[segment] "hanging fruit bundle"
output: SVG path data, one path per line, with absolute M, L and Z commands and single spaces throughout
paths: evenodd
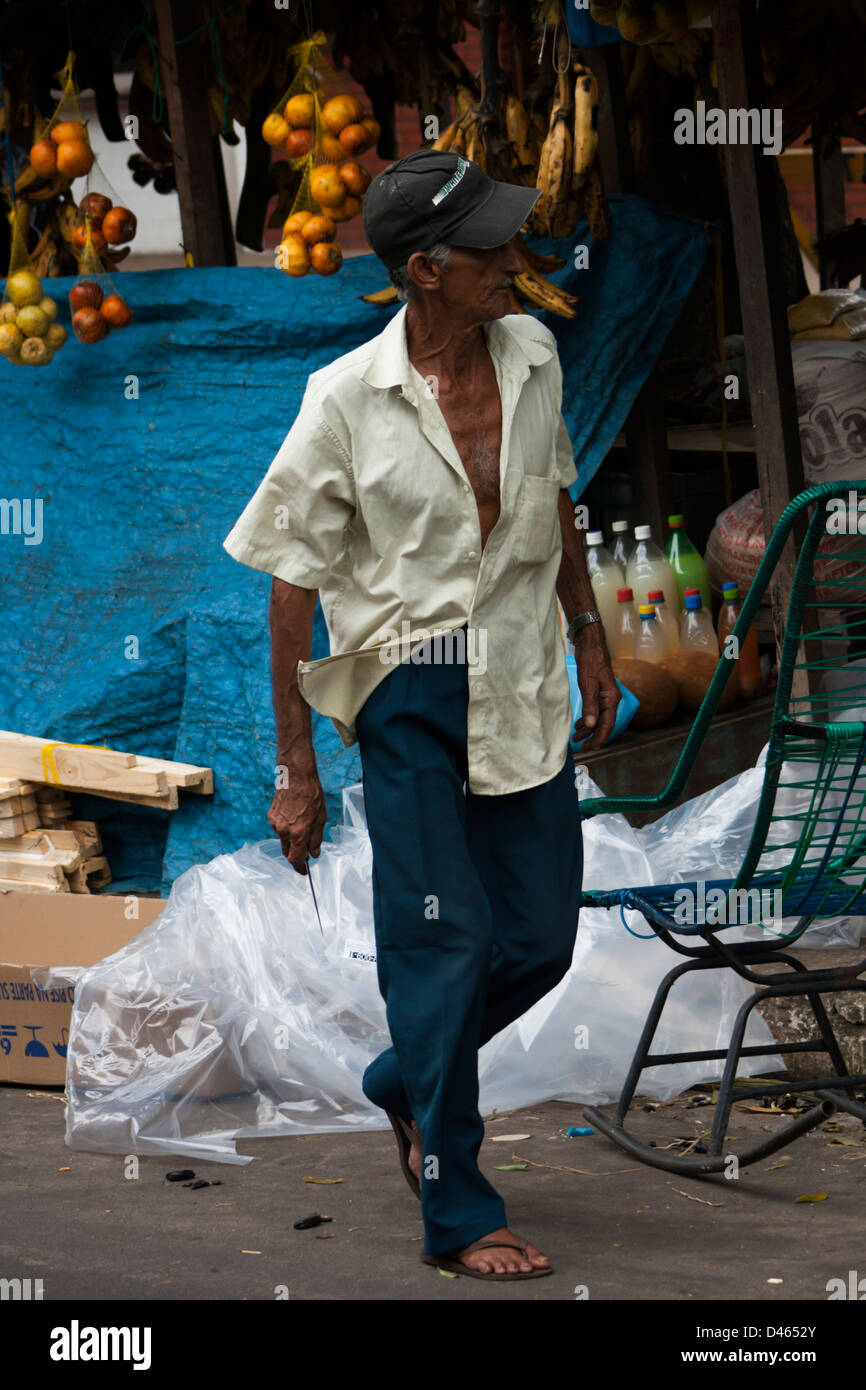
M 44 366 L 51 362 L 56 352 L 62 348 L 68 337 L 65 328 L 57 322 L 58 303 L 45 293 L 41 279 L 35 272 L 28 251 L 17 211 L 14 207 L 9 217 L 12 233 L 9 271 L 0 305 L 0 354 L 14 365 Z M 22 203 L 25 213 L 28 206 Z
M 70 290 L 68 297 L 73 332 L 82 343 L 90 345 L 102 341 L 112 329 L 125 328 L 132 320 L 133 314 L 126 300 L 117 291 L 101 258 L 99 247 L 106 245 L 106 237 L 100 232 L 97 222 L 103 227 L 111 213 L 125 213 L 125 209 L 109 208 L 101 217 L 93 217 L 91 210 L 98 214 L 100 210 L 96 195 L 90 194 L 83 202 L 85 234 L 79 265 L 80 277 Z M 114 234 L 122 230 L 122 218 L 118 215 L 115 219 L 117 226 L 108 228 Z
M 325 276 L 336 273 L 342 264 L 342 253 L 336 242 L 337 225 L 358 216 L 372 175 L 356 159 L 378 142 L 380 126 L 354 95 L 340 91 L 326 97 L 317 67 L 327 38 L 320 32 L 290 51 L 298 63 L 294 80 L 275 110 L 263 121 L 262 136 L 273 148 L 285 148 L 296 176 L 294 192 L 278 203 L 275 216 L 282 229 L 276 256 L 276 267 L 294 277 L 304 276 L 311 270 Z
M 94 154 L 80 104 L 74 73 L 75 55 L 70 50 L 64 68 L 57 75 L 62 95 L 48 122 L 36 115 L 34 130 L 36 137 L 30 149 L 29 163 L 15 181 L 14 197 L 29 204 L 49 204 L 48 218 L 32 254 L 35 272 L 50 277 L 77 271 L 88 234 L 88 215 L 95 247 L 113 270 L 128 253 L 127 244 L 136 233 L 136 216 L 120 204 Z M 71 185 L 84 178 L 86 193 L 76 202 Z

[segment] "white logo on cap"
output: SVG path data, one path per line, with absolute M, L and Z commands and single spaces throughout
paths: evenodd
M 458 155 L 458 167 L 455 172 L 431 200 L 434 205 L 438 205 L 453 189 L 460 181 L 469 165 L 469 161 L 463 157 Z

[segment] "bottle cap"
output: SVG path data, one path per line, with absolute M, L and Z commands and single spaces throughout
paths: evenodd
M 698 587 L 689 587 L 684 589 L 684 597 L 687 597 L 691 595 L 699 595 L 700 591 Z
M 634 534 L 637 541 L 651 539 L 652 535 L 651 526 L 646 525 L 635 526 Z
M 685 608 L 690 611 L 698 610 L 702 608 L 702 604 L 699 592 L 694 594 L 687 594 L 685 601 Z
M 599 531 L 592 531 L 587 533 L 586 542 L 589 545 L 597 545 L 603 543 L 603 532 Z
M 612 523 L 612 532 L 616 534 L 627 532 L 628 528 L 628 521 L 619 520 Z
M 685 519 L 683 514 L 676 514 L 668 517 L 668 526 L 674 529 L 684 526 L 684 521 Z
M 625 587 L 627 588 L 619 588 L 617 591 L 617 597 L 619 602 L 633 602 L 633 589 Z
M 739 589 L 738 585 L 732 583 L 730 584 L 723 584 L 723 596 L 725 600 L 730 602 L 738 600 L 739 596 Z
M 738 592 L 739 587 L 738 583 L 734 581 L 724 581 L 721 586 L 723 592 L 727 590 L 737 590 Z
M 649 591 L 647 595 L 648 601 L 653 604 L 664 602 L 664 591 L 658 588 L 657 590 Z
M 651 604 L 641 604 L 638 610 L 641 618 L 651 618 L 655 616 L 655 607 Z

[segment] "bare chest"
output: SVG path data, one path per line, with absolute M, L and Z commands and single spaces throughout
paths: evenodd
M 502 438 L 502 420 L 500 396 L 494 375 L 492 388 L 476 394 L 475 399 L 469 399 L 466 395 L 440 390 L 438 404 L 475 496 L 481 530 L 482 548 L 500 515 L 500 457 Z

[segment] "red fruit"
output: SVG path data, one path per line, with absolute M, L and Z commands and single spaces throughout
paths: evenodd
M 112 207 L 111 199 L 105 195 L 97 193 L 88 193 L 79 204 L 79 210 L 86 218 L 89 214 L 92 221 L 98 225 Z
M 99 255 L 107 249 L 107 242 L 103 231 L 91 222 L 90 227 L 90 240 L 94 251 Z M 86 221 L 78 225 L 72 232 L 71 243 L 82 249 L 86 246 L 88 229 Z
M 98 342 L 106 336 L 110 325 L 97 308 L 85 307 L 75 311 L 72 316 L 72 327 L 76 335 L 82 342 L 90 344 Z
M 115 328 L 121 328 L 126 326 L 131 322 L 133 317 L 132 312 L 128 304 L 120 295 L 112 294 L 104 299 L 101 306 L 101 313 L 111 326 Z
M 137 224 L 136 216 L 129 210 L 119 206 L 114 206 L 106 213 L 102 221 L 102 232 L 109 244 L 116 245 L 131 241 L 135 235 Z
M 103 301 L 103 291 L 97 283 L 92 281 L 82 281 L 72 287 L 68 296 L 70 307 L 74 311 L 83 308 L 90 308 L 99 309 Z

